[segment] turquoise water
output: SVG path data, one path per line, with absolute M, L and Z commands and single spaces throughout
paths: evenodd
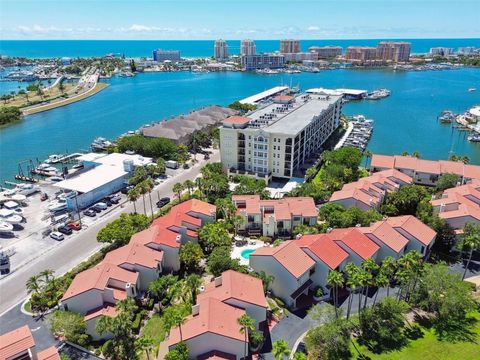
M 152 50 L 157 48 L 176 49 L 181 51 L 182 56 L 193 57 L 202 57 L 211 56 L 213 52 L 213 40 L 193 41 L 167 40 L 148 40 L 142 41 L 132 40 L 12 40 L 0 40 L 0 54 L 11 56 L 21 56 L 31 58 L 62 57 L 62 56 L 75 57 L 103 56 L 108 53 L 124 54 L 128 57 L 152 56 Z M 431 47 L 437 47 L 441 46 L 455 48 L 466 46 L 480 47 L 480 39 L 403 39 L 412 43 L 412 53 L 427 53 Z M 379 41 L 392 39 L 344 40 L 301 40 L 302 50 L 307 51 L 310 46 L 338 45 L 344 48 L 351 45 L 375 46 Z M 270 52 L 279 50 L 279 40 L 256 40 L 257 52 Z M 228 40 L 230 54 L 238 54 L 240 50 L 240 40 Z
M 450 126 L 441 126 L 436 121 L 437 115 L 446 108 L 460 113 L 480 102 L 480 69 L 466 68 L 462 70 L 418 72 L 395 72 L 388 70 L 335 70 L 316 73 L 261 75 L 235 72 L 196 74 L 186 72 L 141 74 L 132 78 L 114 78 L 109 81 L 110 87 L 87 99 L 71 105 L 29 116 L 22 122 L 0 130 L 0 180 L 10 179 L 16 172 L 18 161 L 38 158 L 42 160 L 50 154 L 87 149 L 94 138 L 100 136 L 112 139 L 129 130 L 134 130 L 147 123 L 183 113 L 202 106 L 214 104 L 224 105 L 280 84 L 299 86 L 303 89 L 318 87 L 371 89 L 388 88 L 393 92 L 389 98 L 377 101 L 349 102 L 343 107 L 346 115 L 363 114 L 375 120 L 375 130 L 369 146 L 370 151 L 387 154 L 419 151 L 424 158 L 438 159 L 447 158 L 450 150 L 460 155 L 469 155 L 474 163 L 480 164 L 480 144 L 468 143 L 463 132 L 453 131 Z M 469 87 L 477 87 L 477 92 L 467 92 Z
M 255 251 L 255 249 L 246 249 L 241 252 L 241 257 L 246 260 L 248 260 L 250 256 L 251 253 Z

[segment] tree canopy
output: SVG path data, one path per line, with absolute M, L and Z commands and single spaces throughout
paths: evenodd
M 133 234 L 145 229 L 149 226 L 150 220 L 144 214 L 121 214 L 119 219 L 114 220 L 108 224 L 97 233 L 97 241 L 102 242 L 115 243 L 121 246 L 128 242 Z
M 83 346 L 87 344 L 89 340 L 89 336 L 86 332 L 86 324 L 83 316 L 77 313 L 66 311 L 58 310 L 53 313 L 49 320 L 50 329 L 52 333 L 66 340 L 77 344 Z
M 215 248 L 220 247 L 230 247 L 232 242 L 230 238 L 229 234 L 222 222 L 213 223 L 207 224 L 198 230 L 199 242 L 205 254 L 210 254 Z

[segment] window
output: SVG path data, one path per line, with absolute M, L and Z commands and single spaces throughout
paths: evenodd
M 310 269 L 309 275 L 312 276 L 315 272 L 315 267 L 314 267 Z
M 424 254 L 425 248 L 423 245 L 421 248 L 421 254 Z
M 301 217 L 299 216 L 295 216 L 292 218 L 294 219 L 292 220 L 297 222 L 301 220 Z

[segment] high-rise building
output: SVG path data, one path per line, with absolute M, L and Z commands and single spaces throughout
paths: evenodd
M 162 62 L 167 60 L 172 61 L 180 61 L 181 58 L 179 50 L 168 50 L 158 49 L 153 51 L 153 60 L 157 62 Z
M 438 56 L 445 57 L 454 55 L 454 49 L 452 48 L 440 47 L 430 48 L 429 55 L 432 56 Z
M 386 62 L 408 62 L 410 57 L 411 43 L 405 42 L 380 42 L 377 47 L 377 59 Z
M 301 51 L 300 46 L 300 40 L 286 39 L 282 39 L 284 40 L 280 40 L 280 53 L 297 53 Z
M 221 161 L 224 169 L 233 175 L 241 173 L 270 181 L 272 177 L 291 178 L 309 158 L 320 151 L 321 146 L 339 126 L 342 104 L 342 95 L 334 95 L 300 94 L 295 97 L 286 95 L 275 96 L 270 104 L 246 116 L 233 116 L 225 119 L 220 130 L 220 145 Z
M 377 55 L 377 48 L 373 47 L 357 46 L 349 46 L 346 50 L 346 54 L 345 58 L 347 61 L 351 61 L 355 63 L 365 64 L 371 62 L 375 62 Z
M 246 39 L 241 41 L 240 51 L 240 55 L 255 55 L 256 53 L 256 47 L 254 41 L 249 39 Z
M 248 71 L 260 69 L 274 69 L 283 68 L 285 63 L 285 56 L 278 54 L 256 54 L 252 55 L 243 55 L 241 58 L 241 62 L 242 68 Z
M 309 52 L 318 54 L 318 59 L 330 59 L 335 58 L 342 55 L 342 47 L 338 46 L 327 46 L 321 47 L 317 46 L 313 46 L 309 48 Z
M 214 58 L 218 60 L 223 60 L 228 59 L 228 45 L 226 41 L 221 39 L 219 39 L 215 41 L 214 48 Z
M 458 48 L 457 54 L 463 56 L 471 56 L 475 54 L 475 53 L 479 51 L 474 47 L 462 47 Z

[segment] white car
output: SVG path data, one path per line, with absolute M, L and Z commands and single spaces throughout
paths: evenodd
M 107 205 L 107 204 L 103 202 L 100 202 L 96 204 L 93 206 L 101 210 L 106 210 L 108 206 Z
M 50 233 L 50 237 L 55 240 L 60 241 L 64 240 L 64 235 L 61 233 L 57 231 L 53 231 L 55 232 Z

